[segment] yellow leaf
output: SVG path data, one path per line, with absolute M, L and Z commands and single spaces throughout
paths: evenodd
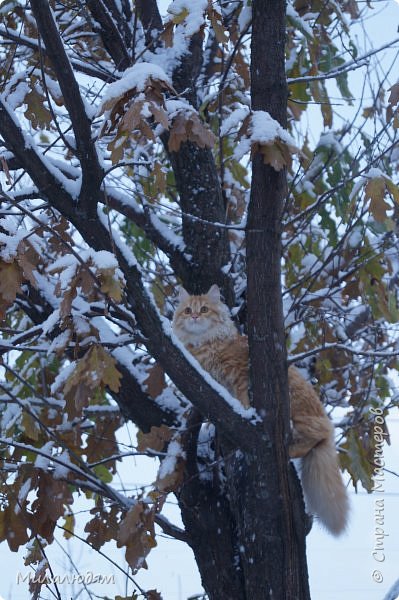
M 373 117 L 376 111 L 375 107 L 373 106 L 369 107 L 364 108 L 362 115 L 365 118 L 369 118 Z
M 32 416 L 28 413 L 24 411 L 22 416 L 21 425 L 23 432 L 25 438 L 35 441 L 39 440 L 41 430 L 38 424 Z
M 73 514 L 71 513 L 65 516 L 64 529 L 65 527 L 65 529 L 63 533 L 63 537 L 67 539 L 69 539 L 73 537 L 74 533 L 75 522 L 75 518 Z
M 26 95 L 25 100 L 27 107 L 24 115 L 31 123 L 35 129 L 50 129 L 50 125 L 52 122 L 52 116 L 49 110 L 45 107 L 44 102 L 45 99 L 43 95 L 37 92 L 36 87 L 33 87 L 30 92 Z
M 173 23 L 177 24 L 181 24 L 189 14 L 189 12 L 187 8 L 183 8 L 183 10 L 178 13 L 173 13 L 173 18 L 172 16 Z M 168 12 L 172 12 L 169 10 L 168 8 Z
M 394 184 L 392 180 L 391 180 L 387 178 L 385 179 L 386 187 L 387 189 L 397 204 L 399 204 L 399 187 L 395 184 Z
M 386 181 L 384 177 L 375 177 L 368 181 L 365 187 L 365 198 L 370 200 L 370 212 L 376 221 L 381 222 L 385 222 L 387 215 L 387 210 L 391 209 L 390 205 L 384 200 L 386 189 Z
M 117 302 L 119 302 L 122 300 L 123 286 L 123 281 L 117 277 L 115 273 L 115 269 L 101 269 L 99 272 L 100 287 L 101 291 Z
M 104 384 L 110 388 L 113 392 L 118 392 L 120 387 L 120 381 L 122 376 L 116 367 L 116 362 L 114 358 L 104 351 L 105 362 L 103 371 L 102 380 Z

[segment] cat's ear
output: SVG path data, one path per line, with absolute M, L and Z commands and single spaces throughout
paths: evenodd
M 211 287 L 207 293 L 208 294 L 206 294 L 209 299 L 214 302 L 220 302 L 220 290 L 218 286 L 218 285 L 215 284 L 211 286 Z
M 181 286 L 179 288 L 179 293 L 178 298 L 179 302 L 181 302 L 186 301 L 189 297 L 189 295 L 187 291 Z

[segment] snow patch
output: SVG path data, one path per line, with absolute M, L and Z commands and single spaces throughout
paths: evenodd
M 157 79 L 171 86 L 172 84 L 170 79 L 162 67 L 156 64 L 147 62 L 140 62 L 125 70 L 121 79 L 115 82 L 109 84 L 107 89 L 102 99 L 103 103 L 119 98 L 125 93 L 135 88 L 137 92 L 143 92 L 147 86 L 149 78 Z
M 204 22 L 204 14 L 208 5 L 208 0 L 185 0 L 174 0 L 169 6 L 167 10 L 168 13 L 176 17 L 186 13 L 184 19 L 184 28 L 186 36 L 191 36 L 200 29 Z

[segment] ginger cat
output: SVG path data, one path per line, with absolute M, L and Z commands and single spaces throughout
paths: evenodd
M 339 468 L 335 446 L 333 426 L 312 386 L 304 379 L 296 368 L 291 366 L 288 371 L 290 397 L 293 442 L 290 448 L 290 458 L 301 458 L 301 480 L 308 511 L 318 516 L 323 525 L 334 535 L 338 535 L 345 530 L 348 517 L 349 501 Z M 249 408 L 248 387 L 248 344 L 246 336 L 241 336 L 232 322 L 228 308 L 221 300 L 218 286 L 213 285 L 206 295 L 190 296 L 184 289 L 180 289 L 179 302 L 173 318 L 173 331 L 206 371 L 245 406 Z

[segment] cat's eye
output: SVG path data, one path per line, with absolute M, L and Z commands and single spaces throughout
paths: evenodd
M 192 309 L 190 307 L 186 307 L 184 311 L 185 314 L 190 314 L 192 313 Z
M 202 306 L 200 310 L 201 313 L 207 313 L 209 309 L 208 308 L 207 306 Z

